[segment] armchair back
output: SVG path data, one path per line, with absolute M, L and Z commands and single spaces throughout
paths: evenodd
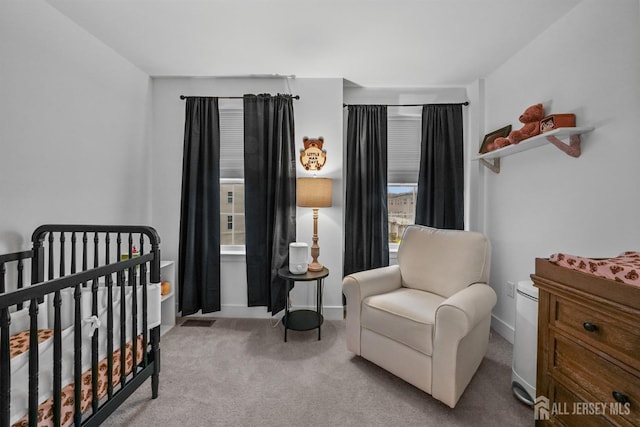
M 398 262 L 402 278 L 402 286 L 431 292 L 441 296 L 447 298 L 474 283 L 488 283 L 490 267 L 491 246 L 488 238 L 482 233 L 469 231 L 437 229 L 420 225 L 413 225 L 406 228 L 398 252 Z

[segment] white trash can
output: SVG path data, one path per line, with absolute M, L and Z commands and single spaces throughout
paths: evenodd
M 536 394 L 535 390 L 536 382 L 537 347 L 538 305 L 538 290 L 530 280 L 517 282 L 515 333 L 513 351 L 512 374 L 512 389 L 516 397 L 521 401 L 529 405 L 534 405 Z

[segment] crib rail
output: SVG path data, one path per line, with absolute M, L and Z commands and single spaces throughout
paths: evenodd
M 10 329 L 12 310 L 22 310 L 25 305 L 29 305 L 29 395 L 28 408 L 29 426 L 36 426 L 38 418 L 38 380 L 39 370 L 38 321 L 39 303 L 52 298 L 53 317 L 53 421 L 56 426 L 61 425 L 61 369 L 62 347 L 61 292 L 66 289 L 73 289 L 74 363 L 73 382 L 78 386 L 82 382 L 82 341 L 81 296 L 83 288 L 90 288 L 92 315 L 98 317 L 98 287 L 107 287 L 107 401 L 101 406 L 98 394 L 98 329 L 93 332 L 91 339 L 92 416 L 85 420 L 84 425 L 98 425 L 149 376 L 153 376 L 152 395 L 157 398 L 159 365 L 159 326 L 153 329 L 149 341 L 147 314 L 148 303 L 147 284 L 160 282 L 160 239 L 154 228 L 143 226 L 58 225 L 42 225 L 32 234 L 33 250 L 0 255 L 0 427 L 9 427 L 11 387 Z M 120 327 L 120 378 L 113 378 L 114 358 L 114 326 Z M 74 422 L 77 427 L 83 423 L 81 387 L 75 386 L 74 391 Z M 18 262 L 17 284 L 11 290 L 5 283 L 5 263 Z M 137 354 L 138 318 L 138 286 L 142 294 L 142 355 Z M 127 332 L 131 332 L 133 365 L 130 380 L 127 375 L 125 353 Z M 113 292 L 120 292 L 120 325 L 114 325 Z M 31 286 L 25 286 L 23 275 L 24 260 L 31 258 Z M 125 296 L 126 288 L 131 288 L 131 311 L 127 313 Z M 150 343 L 152 352 L 146 351 Z M 120 387 L 116 392 L 113 384 Z
M 32 266 L 32 272 L 35 282 L 41 282 L 45 280 L 45 262 L 48 261 L 47 279 L 54 279 L 54 255 L 56 251 L 54 247 L 56 234 L 58 234 L 59 250 L 59 276 L 64 276 L 67 268 L 66 257 L 70 254 L 69 268 L 72 275 L 79 269 L 77 263 L 78 259 L 81 255 L 81 271 L 87 270 L 92 258 L 94 268 L 102 264 L 99 260 L 101 244 L 104 251 L 104 265 L 113 262 L 111 244 L 114 234 L 116 243 L 115 256 L 116 261 L 121 259 L 122 254 L 132 254 L 134 245 L 139 244 L 140 254 L 144 253 L 145 243 L 144 237 L 146 236 L 150 245 L 150 251 L 156 255 L 150 267 L 151 282 L 158 282 L 160 274 L 160 239 L 155 229 L 147 226 L 111 225 L 81 225 L 59 224 L 47 224 L 39 227 L 35 230 L 32 236 L 34 262 Z M 66 246 L 66 236 L 70 235 L 70 251 Z M 45 238 L 49 244 L 46 258 L 45 255 Z M 135 234 L 139 234 L 139 241 L 135 243 L 134 238 Z M 93 246 L 89 242 L 89 238 L 92 234 Z M 78 239 L 82 241 L 78 249 Z M 88 252 L 93 248 L 93 256 Z M 125 237 L 125 247 L 122 246 Z M 101 236 L 104 240 L 100 241 Z
M 15 270 L 12 272 L 16 274 L 17 289 L 23 289 L 25 280 L 24 275 L 24 262 L 32 258 L 32 250 L 24 251 L 0 255 L 0 294 L 4 294 L 6 289 L 7 265 L 11 265 L 15 264 Z M 8 424 L 9 404 L 9 395 L 6 394 L 10 386 L 10 360 L 0 356 L 0 425 L 5 426 L 2 414 L 7 414 L 7 422 Z M 9 354 L 9 332 L 10 316 L 4 310 L 0 310 L 0 355 Z M 15 305 L 19 311 L 23 307 L 22 302 Z
M 32 250 L 24 251 L 0 255 L 0 294 L 6 293 L 6 282 L 7 264 L 15 263 L 16 270 L 13 272 L 17 275 L 16 281 L 18 290 L 24 287 L 25 280 L 24 273 L 24 268 L 25 260 L 30 260 L 32 257 Z M 23 308 L 20 305 L 18 309 Z

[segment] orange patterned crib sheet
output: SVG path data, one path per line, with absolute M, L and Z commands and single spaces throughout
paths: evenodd
M 15 357 L 28 351 L 30 343 L 30 330 L 26 330 L 10 337 L 10 359 Z M 38 343 L 42 343 L 52 337 L 54 332 L 52 329 L 38 329 Z
M 64 387 L 61 394 L 61 426 L 66 427 L 73 424 L 74 406 L 74 382 Z M 91 406 L 92 396 L 92 376 L 90 368 L 82 374 L 81 381 L 81 409 L 83 413 Z M 12 358 L 28 351 L 30 331 L 27 330 L 15 335 L 10 338 L 10 353 Z M 38 427 L 53 427 L 53 397 L 38 405 Z M 106 396 L 108 389 L 108 359 L 104 358 L 99 362 L 98 371 L 98 399 Z M 117 385 L 120 380 L 121 370 L 121 352 L 119 348 L 113 352 L 113 367 L 112 372 L 114 384 Z M 133 366 L 133 343 L 127 342 L 125 352 L 125 375 L 131 374 Z M 38 331 L 39 344 L 54 336 L 52 329 L 43 329 Z M 139 335 L 137 341 L 136 360 L 139 364 L 143 357 L 143 338 Z M 27 415 L 12 425 L 12 427 L 26 427 L 30 424 Z
M 561 253 L 552 254 L 548 260 L 556 265 L 591 274 L 601 277 L 637 286 L 640 286 L 640 252 L 627 251 L 614 258 L 598 259 L 588 258 Z

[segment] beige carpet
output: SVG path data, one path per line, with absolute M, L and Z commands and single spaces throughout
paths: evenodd
M 513 397 L 510 387 L 512 345 L 495 333 L 491 336 L 488 354 L 455 409 L 450 408 L 373 364 L 346 351 L 343 321 L 325 321 L 322 330 L 322 340 L 317 342 L 317 331 L 298 332 L 289 330 L 288 343 L 283 343 L 283 325 L 272 326 L 274 321 L 266 319 L 219 319 L 210 327 L 177 326 L 161 338 L 162 357 L 159 398 L 152 400 L 149 380 L 138 390 L 105 422 L 105 426 L 436 426 L 533 426 L 533 411 Z

